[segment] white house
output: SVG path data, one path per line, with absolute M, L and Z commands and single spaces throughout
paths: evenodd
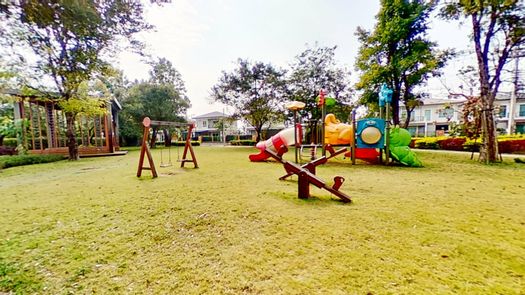
M 234 135 L 238 134 L 237 120 L 231 120 L 227 114 L 220 112 L 216 111 L 193 117 L 192 120 L 195 121 L 195 136 L 200 137 L 198 136 L 208 137 L 212 141 L 224 141 L 227 135 Z
M 447 134 L 452 123 L 460 123 L 462 119 L 462 110 L 465 99 L 428 99 L 423 101 L 423 105 L 416 107 L 412 113 L 408 129 L 413 136 L 436 136 Z M 497 96 L 495 101 L 497 129 L 504 130 L 506 134 L 516 133 L 525 133 L 525 93 L 520 93 L 517 98 L 511 97 L 510 93 L 502 93 Z M 402 123 L 406 117 L 406 111 L 402 105 L 400 112 L 400 118 Z

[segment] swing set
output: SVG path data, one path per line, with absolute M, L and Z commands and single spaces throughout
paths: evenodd
M 137 177 L 141 176 L 143 170 L 151 170 L 153 178 L 159 177 L 158 175 L 148 143 L 150 135 L 150 129 L 152 126 L 177 127 L 187 127 L 187 132 L 182 159 L 180 159 L 181 164 L 180 168 L 184 168 L 185 163 L 192 162 L 195 168 L 199 168 L 195 154 L 191 145 L 191 136 L 192 132 L 195 127 L 194 123 L 182 123 L 166 121 L 160 121 L 152 120 L 148 117 L 145 117 L 142 123 L 144 127 L 143 137 L 137 173 Z M 161 150 L 161 167 L 171 166 L 171 151 L 168 151 L 169 155 L 169 163 L 164 163 Z M 149 167 L 144 167 L 144 159 L 146 155 L 149 163 Z M 191 159 L 187 159 L 188 151 Z

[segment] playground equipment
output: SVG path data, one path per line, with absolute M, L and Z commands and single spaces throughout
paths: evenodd
M 421 167 L 423 166 L 422 162 L 418 159 L 417 155 L 408 147 L 411 141 L 411 136 L 409 132 L 405 129 L 397 127 L 393 127 L 390 133 L 389 139 L 390 143 L 389 147 L 392 158 L 404 165 L 414 167 Z
M 158 121 L 152 120 L 148 117 L 145 117 L 142 122 L 144 127 L 142 144 L 141 149 L 138 168 L 137 173 L 137 177 L 140 177 L 142 173 L 142 170 L 151 170 L 153 178 L 159 177 L 158 176 L 148 143 L 149 133 L 151 126 L 162 126 L 183 127 L 187 127 L 187 134 L 183 154 L 181 161 L 181 168 L 184 168 L 185 163 L 190 162 L 194 163 L 194 168 L 198 168 L 197 160 L 191 145 L 191 135 L 195 125 L 192 123 L 185 124 L 183 123 L 164 121 Z M 144 167 L 144 157 L 147 156 L 149 164 L 149 167 Z M 186 159 L 189 150 L 190 156 L 191 154 L 191 159 Z
M 284 129 L 266 141 L 262 141 L 256 144 L 256 148 L 260 150 L 258 154 L 249 155 L 249 159 L 253 162 L 258 162 L 263 161 L 270 157 L 270 155 L 264 151 L 270 150 L 276 153 L 281 147 L 299 144 L 301 143 L 302 135 L 302 127 L 300 124 L 296 124 L 295 127 L 296 128 L 292 127 Z
M 334 183 L 331 187 L 325 182 L 315 175 L 315 167 L 325 163 L 329 159 L 325 156 L 302 166 L 282 159 L 283 154 L 288 151 L 287 147 L 283 144 L 276 153 L 272 149 L 267 149 L 263 151 L 266 154 L 282 164 L 286 170 L 287 174 L 279 179 L 284 179 L 289 176 L 294 174 L 298 176 L 298 198 L 302 199 L 306 199 L 310 197 L 310 184 L 312 184 L 319 188 L 324 189 L 330 192 L 341 199 L 344 202 L 351 202 L 351 198 L 339 190 L 345 180 L 342 176 L 334 176 Z M 334 150 L 331 157 L 337 153 L 341 153 L 342 151 L 335 152 Z M 344 152 L 347 149 L 343 149 Z
M 333 114 L 325 114 L 326 101 L 322 90 L 319 96 L 319 105 L 323 108 L 322 141 L 321 145 L 323 156 L 326 156 L 326 149 L 332 145 L 350 145 L 350 150 L 343 154 L 352 160 L 352 164 L 355 164 L 356 158 L 371 162 L 383 162 L 383 152 L 385 164 L 389 164 L 390 158 L 408 166 L 421 167 L 422 163 L 409 148 L 411 137 L 407 130 L 397 127 L 391 128 L 389 122 L 390 104 L 393 91 L 383 84 L 380 90 L 379 96 L 380 118 L 371 118 L 355 119 L 355 112 L 352 113 L 352 124 L 341 123 Z M 317 143 L 302 145 L 302 128 L 301 124 L 295 124 L 297 132 L 292 128 L 285 129 L 266 141 L 258 143 L 256 147 L 260 150 L 259 154 L 249 156 L 251 161 L 263 161 L 270 157 L 264 150 L 270 149 L 277 153 L 282 146 L 296 145 L 296 164 L 297 162 L 297 151 L 299 147 L 303 156 L 303 147 L 311 147 L 310 159 L 315 160 Z M 385 111 L 385 118 L 382 118 L 383 107 Z M 319 132 L 309 130 L 312 135 Z M 300 134 L 294 138 L 295 133 Z M 298 121 L 294 116 L 294 122 Z

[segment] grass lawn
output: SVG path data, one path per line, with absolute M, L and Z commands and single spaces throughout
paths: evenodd
M 353 166 L 339 158 L 318 169 L 318 175 L 327 181 L 337 174 L 347 178 L 341 189 L 353 198 L 353 203 L 345 205 L 327 192 L 312 188 L 313 199 L 297 200 L 297 181 L 278 181 L 284 171 L 281 164 L 274 163 L 250 163 L 246 157 L 256 149 L 240 147 L 195 147 L 200 169 L 159 168 L 161 177 L 152 180 L 149 171 L 144 171 L 142 179 L 136 177 L 138 150 L 121 157 L 88 158 L 75 162 L 65 161 L 0 170 L 0 292 L 62 294 L 69 293 L 146 293 L 199 294 L 203 293 L 326 294 L 449 294 L 524 294 L 525 288 L 525 166 L 508 159 L 502 164 L 485 166 L 469 159 L 470 154 L 418 152 L 425 168 L 388 167 L 362 164 Z M 160 155 L 158 150 L 153 152 L 158 164 Z

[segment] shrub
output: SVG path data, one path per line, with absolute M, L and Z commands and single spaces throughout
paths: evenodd
M 257 141 L 251 140 L 233 140 L 229 142 L 231 145 L 242 146 L 255 146 L 256 142 Z
M 4 156 L 0 157 L 0 169 L 12 167 L 25 165 L 29 165 L 41 163 L 46 163 L 58 161 L 68 158 L 66 156 L 60 155 L 32 155 L 24 155 L 8 156 Z
M 525 153 L 525 139 L 501 139 L 503 140 L 498 140 L 498 149 L 500 153 Z
M 186 141 L 173 141 L 170 143 L 174 146 L 185 146 Z M 190 145 L 195 146 L 200 146 L 200 142 L 196 140 L 193 140 L 189 142 L 192 144 Z
M 252 139 L 252 135 L 227 135 L 226 137 L 226 141 L 229 142 L 233 140 L 248 140 Z
M 4 138 L 3 143 L 4 146 L 10 147 L 14 147 L 16 148 L 18 144 L 16 138 Z
M 463 151 L 464 149 L 463 145 L 466 141 L 467 140 L 463 137 L 453 137 L 449 138 L 443 139 L 438 140 L 438 142 L 440 149 L 447 150 Z
M 16 155 L 17 153 L 16 149 L 15 147 L 7 146 L 0 146 L 0 155 Z
M 476 140 L 472 139 L 466 139 L 465 143 L 463 145 L 463 150 L 471 152 L 478 152 L 481 144 L 481 140 L 479 139 Z
M 439 149 L 440 147 L 438 143 L 438 140 L 443 137 L 425 137 L 427 138 L 422 138 L 415 141 L 414 147 L 416 148 L 425 149 Z

